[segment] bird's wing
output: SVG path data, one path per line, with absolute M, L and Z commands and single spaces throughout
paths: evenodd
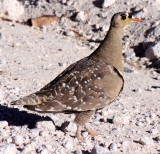
M 71 66 L 63 72 L 54 80 L 39 91 L 26 97 L 19 100 L 20 104 L 27 105 L 27 108 L 33 110 L 40 112 L 71 111 L 82 111 L 93 110 L 102 108 L 111 102 L 119 93 L 122 87 L 123 83 L 122 79 L 114 69 L 115 68 L 102 62 L 97 62 L 92 59 L 84 58 Z

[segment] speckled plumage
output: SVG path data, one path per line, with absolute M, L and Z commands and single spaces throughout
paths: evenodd
M 20 104 L 31 110 L 39 112 L 60 112 L 75 113 L 76 115 L 75 121 L 77 125 L 77 132 L 76 134 L 79 139 L 83 139 L 80 133 L 82 124 L 83 126 L 84 124 L 88 132 L 92 135 L 97 135 L 98 133 L 91 130 L 91 128 L 86 124 L 90 117 L 94 114 L 96 110 L 101 109 L 110 104 L 119 94 L 123 88 L 123 82 L 124 84 L 122 73 L 123 72 L 122 65 L 122 47 L 121 38 L 122 28 L 129 23 L 131 19 L 127 22 L 122 21 L 121 16 L 126 13 L 116 13 L 112 18 L 111 25 L 108 33 L 106 37 L 102 43 L 97 50 L 87 57 L 82 59 L 75 63 L 70 66 L 47 85 L 39 91 L 12 103 L 13 104 Z

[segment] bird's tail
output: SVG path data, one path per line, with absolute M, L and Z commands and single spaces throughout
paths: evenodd
M 41 98 L 35 94 L 30 94 L 32 95 L 27 96 L 15 101 L 11 102 L 11 105 L 37 105 L 42 103 Z

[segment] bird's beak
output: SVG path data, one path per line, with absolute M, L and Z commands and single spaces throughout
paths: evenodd
M 132 21 L 136 21 L 140 22 L 141 20 L 138 18 L 132 18 Z

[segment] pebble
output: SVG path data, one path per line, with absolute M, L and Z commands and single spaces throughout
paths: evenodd
M 126 52 L 123 54 L 126 59 L 130 59 L 134 57 L 135 57 L 135 52 L 131 51 L 130 52 Z
M 134 72 L 133 69 L 129 68 L 131 67 L 125 66 L 123 68 L 124 72 L 129 73 L 130 73 Z
M 61 126 L 61 130 L 64 131 L 71 132 L 75 134 L 77 129 L 77 125 L 73 122 L 66 122 L 68 121 L 64 122 Z
M 73 149 L 73 143 L 71 141 L 67 141 L 64 145 L 65 148 L 71 150 Z
M 64 32 L 64 35 L 74 37 L 76 36 L 75 32 L 72 31 L 72 30 L 68 30 Z
M 76 150 L 75 154 L 82 154 L 82 151 L 78 149 L 79 150 Z
M 109 150 L 112 151 L 116 151 L 117 149 L 117 144 L 115 143 L 111 143 L 109 147 Z
M 154 138 L 154 140 L 159 141 L 160 141 L 160 136 L 158 136 Z
M 151 29 L 147 35 L 147 37 L 151 37 L 158 38 L 160 33 L 160 24 L 159 26 L 155 26 L 157 27 Z
M 158 134 L 158 130 L 155 128 L 151 128 L 153 129 L 149 130 L 150 133 L 154 135 L 157 134 Z
M 109 113 L 107 112 L 109 111 L 102 111 L 102 115 L 103 117 L 107 117 Z
M 97 145 L 96 144 L 92 150 L 91 154 L 108 154 L 108 150 L 105 148 L 101 146 Z
M 56 127 L 55 129 L 55 126 L 52 121 L 41 121 L 37 122 L 35 127 L 38 128 L 50 131 L 55 131 Z
M 148 137 L 149 136 L 145 136 L 143 137 L 139 140 L 139 142 L 140 144 L 145 145 L 152 145 L 153 143 L 153 142 L 152 138 Z
M 8 122 L 6 121 L 0 121 L 0 128 L 6 128 L 4 127 L 8 126 Z M 1 101 L 1 97 L 0 99 Z
M 146 51 L 145 50 L 145 55 L 147 58 L 153 60 L 151 59 L 156 59 L 160 58 L 160 40 L 156 42 L 152 45 L 153 46 L 148 47 Z
M 22 151 L 24 154 L 28 154 L 26 153 L 30 154 L 31 154 L 31 153 L 33 150 L 33 148 L 31 144 L 26 144 L 23 149 Z
M 103 32 L 107 32 L 109 30 L 109 26 L 107 25 L 103 25 L 101 29 Z
M 118 125 L 124 124 L 128 124 L 130 119 L 130 116 L 128 115 L 114 115 L 112 120 L 113 124 L 120 124 Z
M 49 137 L 49 132 L 47 131 L 40 131 L 39 133 L 39 137 L 40 136 L 47 138 Z
M 138 89 L 133 89 L 133 92 L 136 92 L 141 93 L 142 91 L 142 89 L 140 88 L 136 88 Z
M 17 135 L 13 137 L 13 143 L 18 146 L 23 144 L 23 137 L 21 135 Z
M 86 21 L 88 17 L 87 13 L 85 11 L 81 11 L 77 13 L 76 17 L 76 21 L 82 22 L 86 22 Z
M 5 17 L 12 20 L 16 20 L 20 19 L 20 17 L 24 12 L 24 8 L 21 3 L 17 0 L 2 0 L 2 5 L 3 7 L 1 11 L 3 17 L 5 18 Z
M 15 145 L 13 144 L 7 144 L 3 146 L 0 146 L 0 153 L 3 154 L 17 154 L 17 150 Z
M 106 8 L 114 4 L 115 2 L 115 0 L 104 0 L 103 4 L 102 5 L 103 8 Z

